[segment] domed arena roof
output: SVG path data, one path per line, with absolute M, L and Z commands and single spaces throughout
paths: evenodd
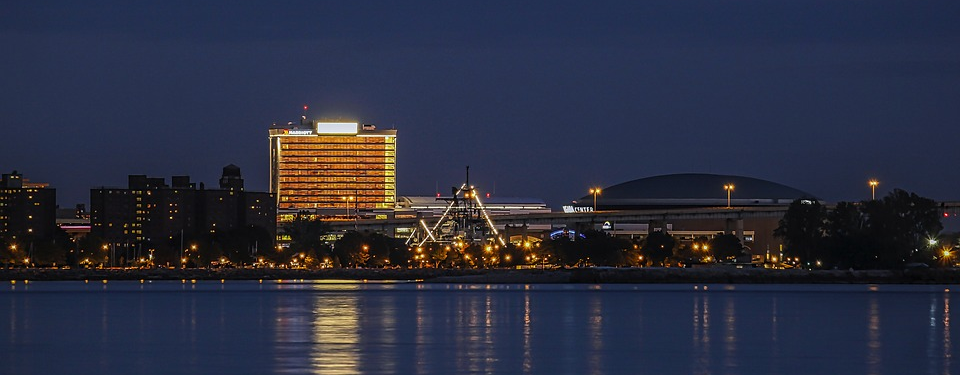
M 758 206 L 787 205 L 796 199 L 820 200 L 813 195 L 782 184 L 750 177 L 712 174 L 692 174 L 675 174 L 656 176 L 638 179 L 603 188 L 597 199 L 598 209 L 629 209 L 652 208 L 725 206 L 727 202 L 727 192 L 723 186 L 732 184 L 734 187 L 731 193 L 731 204 L 735 206 Z M 593 195 L 586 195 L 577 202 L 581 206 L 593 205 Z

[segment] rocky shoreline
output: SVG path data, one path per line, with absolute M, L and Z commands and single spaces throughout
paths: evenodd
M 440 283 L 481 283 L 485 284 L 560 283 L 598 284 L 609 283 L 700 283 L 725 284 L 960 284 L 960 269 L 876 270 L 783 270 L 716 268 L 691 269 L 675 268 L 608 268 L 534 269 L 352 269 L 341 268 L 317 270 L 273 269 L 26 269 L 0 269 L 0 280 L 61 281 L 105 280 L 389 280 Z

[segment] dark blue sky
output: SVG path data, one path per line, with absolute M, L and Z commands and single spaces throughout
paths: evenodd
M 744 175 L 784 183 L 832 201 L 869 198 L 868 177 L 881 180 L 878 195 L 897 187 L 939 200 L 960 200 L 960 1 L 660 1 L 656 2 L 398 1 L 161 1 L 1 1 L 0 7 L 0 171 L 20 170 L 29 179 L 52 183 L 63 206 L 88 201 L 91 186 L 124 186 L 128 173 L 166 177 L 182 173 L 214 186 L 224 164 L 240 165 L 249 189 L 267 190 L 267 126 L 297 119 L 305 103 L 311 117 L 339 116 L 399 129 L 398 193 L 424 196 L 460 183 L 467 163 L 477 187 L 501 196 L 539 196 L 555 206 L 584 195 L 590 185 L 606 186 L 651 175 L 692 172 Z

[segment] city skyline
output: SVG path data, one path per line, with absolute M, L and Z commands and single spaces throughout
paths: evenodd
M 869 179 L 878 179 L 877 197 L 899 187 L 938 200 L 960 200 L 960 176 L 949 173 L 952 160 L 960 160 L 960 151 L 949 143 L 960 135 L 955 101 L 960 95 L 959 5 L 945 0 L 912 4 L 888 1 L 865 4 L 796 1 L 776 3 L 684 1 L 665 4 L 495 3 L 469 4 L 440 2 L 357 4 L 346 2 L 236 3 L 136 3 L 104 1 L 75 4 L 68 2 L 12 2 L 0 16 L 0 42 L 10 53 L 0 59 L 0 67 L 13 74 L 3 77 L 0 159 L 5 173 L 16 169 L 34 181 L 51 183 L 63 208 L 86 202 L 90 187 L 122 186 L 128 174 L 190 175 L 200 181 L 215 181 L 222 166 L 232 163 L 243 168 L 251 191 L 268 191 L 268 146 L 262 135 L 271 124 L 297 121 L 305 104 L 310 118 L 345 118 L 405 132 L 397 150 L 397 195 L 429 195 L 462 184 L 463 165 L 471 165 L 471 179 L 483 191 L 502 196 L 542 197 L 554 208 L 585 195 L 592 186 L 604 187 L 644 177 L 687 172 L 749 176 L 793 186 L 830 201 L 870 199 Z

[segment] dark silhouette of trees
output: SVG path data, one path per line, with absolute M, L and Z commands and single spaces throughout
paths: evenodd
M 710 240 L 709 250 L 713 252 L 715 259 L 720 262 L 729 261 L 733 261 L 738 257 L 744 255 L 743 246 L 737 236 L 730 234 L 721 234 L 714 237 Z
M 840 202 L 827 214 L 824 229 L 824 252 L 823 264 L 838 268 L 860 268 L 874 261 L 875 257 L 871 252 L 871 248 L 867 242 L 867 238 L 864 233 L 864 218 L 857 204 L 846 202 Z
M 369 246 L 365 244 L 365 236 L 359 232 L 353 231 L 348 231 L 339 239 L 334 244 L 333 249 L 333 253 L 336 259 L 335 263 L 343 267 L 356 267 L 364 265 L 369 258 Z M 363 246 L 367 246 L 366 250 Z
M 657 265 L 661 266 L 665 264 L 666 259 L 673 254 L 673 250 L 676 245 L 676 241 L 670 234 L 665 231 L 658 231 L 649 234 L 644 240 L 640 250 L 643 255 L 651 265 Z
M 412 254 L 402 240 L 389 237 L 379 233 L 349 231 L 333 244 L 333 254 L 336 260 L 335 264 L 345 267 L 383 267 L 395 265 L 402 266 L 408 266 Z
M 823 257 L 824 222 L 826 218 L 826 208 L 816 201 L 796 199 L 792 202 L 783 218 L 779 221 L 779 225 L 774 232 L 774 236 L 783 239 L 786 246 L 785 254 L 790 257 L 800 257 L 806 260 Z
M 294 257 L 299 257 L 303 255 L 302 259 L 305 261 L 310 257 L 310 263 L 316 263 L 327 257 L 332 256 L 329 246 L 323 241 L 322 237 L 329 233 L 329 228 L 324 222 L 317 218 L 310 218 L 304 213 L 298 213 L 291 222 L 285 223 L 280 229 L 280 233 L 290 236 L 290 242 L 289 247 L 277 251 L 265 252 L 264 254 L 267 258 L 277 262 L 284 263 L 291 260 Z
M 862 209 L 866 217 L 866 232 L 877 252 L 876 268 L 895 268 L 912 261 L 930 262 L 933 258 L 932 249 L 927 243 L 928 239 L 935 238 L 942 228 L 937 204 L 932 200 L 896 188 L 881 200 L 867 202 Z
M 825 266 L 841 268 L 878 268 L 887 269 L 898 268 L 909 262 L 933 263 L 935 249 L 928 245 L 927 240 L 936 237 L 942 229 L 938 207 L 935 201 L 898 189 L 880 199 L 857 203 L 841 202 L 832 210 L 822 215 L 815 207 L 801 207 L 794 209 L 793 203 L 775 233 L 785 239 L 787 255 L 800 256 L 808 265 L 815 260 L 821 260 Z
M 589 230 L 582 232 L 583 236 L 573 240 L 566 236 L 546 241 L 546 249 L 551 258 L 548 262 L 552 260 L 560 264 L 569 266 L 589 264 L 603 266 L 622 266 L 628 263 L 626 257 L 633 245 L 627 240 L 613 237 L 602 231 Z M 536 260 L 541 260 L 544 256 L 538 256 Z

